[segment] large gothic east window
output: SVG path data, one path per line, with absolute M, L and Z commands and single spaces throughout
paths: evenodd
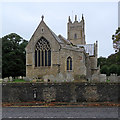
M 35 46 L 35 67 L 46 66 L 51 66 L 51 48 L 49 42 L 43 37 L 41 37 L 38 41 Z

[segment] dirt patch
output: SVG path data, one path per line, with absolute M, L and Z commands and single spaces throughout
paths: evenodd
M 100 102 L 102 103 L 98 102 L 100 103 L 96 102 L 94 102 L 86 103 L 87 102 L 81 103 L 76 103 L 62 102 L 52 102 L 48 103 L 44 102 L 39 102 L 34 101 L 30 102 L 23 102 L 9 103 L 2 103 L 2 107 L 16 107 L 14 106 L 21 107 L 25 106 L 28 107 L 36 106 L 39 107 L 100 107 L 105 106 L 103 107 L 107 106 L 111 107 L 109 106 L 113 107 L 111 106 L 119 107 L 120 105 L 120 103 L 105 102 Z

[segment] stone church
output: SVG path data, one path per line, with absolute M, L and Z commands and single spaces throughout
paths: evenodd
M 42 16 L 42 19 L 40 23 L 31 38 L 26 48 L 26 76 L 30 79 L 41 79 L 46 82 L 61 82 L 68 81 L 66 82 L 74 81 L 77 75 L 78 76 L 85 76 L 86 80 L 91 80 L 92 76 L 98 73 L 97 62 L 97 41 L 93 44 L 86 44 L 85 35 L 85 21 L 83 15 L 81 21 L 77 21 L 77 15 L 75 15 L 75 19 L 73 23 L 69 15 L 67 26 L 67 39 L 65 38 L 61 35 L 57 35 L 48 27 L 44 21 L 44 16 Z

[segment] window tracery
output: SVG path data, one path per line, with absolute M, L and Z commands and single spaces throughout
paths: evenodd
M 49 42 L 43 37 L 41 37 L 38 41 L 35 46 L 35 67 L 46 66 L 51 66 L 51 48 Z

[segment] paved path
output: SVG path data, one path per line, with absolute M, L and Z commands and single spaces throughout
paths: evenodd
M 50 118 L 48 117 L 53 118 L 118 118 L 118 108 L 116 107 L 105 107 L 99 108 L 95 107 L 91 107 L 81 108 L 83 107 L 78 108 L 74 107 L 72 108 L 68 107 L 63 108 L 59 107 L 60 108 L 54 107 L 49 108 L 35 107 L 18 107 L 20 108 L 16 107 L 7 107 L 2 109 L 2 117 L 5 118 L 22 118 L 20 117 L 25 118 Z

